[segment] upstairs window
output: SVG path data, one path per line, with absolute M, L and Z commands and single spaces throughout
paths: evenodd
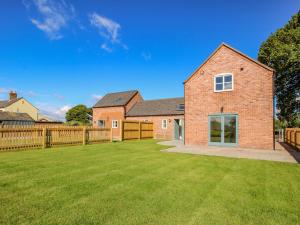
M 215 76 L 214 79 L 214 91 L 216 92 L 229 91 L 233 90 L 233 75 L 229 73 L 223 73 L 225 74 L 220 74 Z
M 98 120 L 98 127 L 101 128 L 105 128 L 105 120 Z

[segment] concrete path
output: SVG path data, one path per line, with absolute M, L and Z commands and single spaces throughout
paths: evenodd
M 180 141 L 172 140 L 174 141 L 169 141 L 159 142 L 159 144 L 169 146 L 174 146 L 170 148 L 161 151 L 164 152 L 183 153 L 204 155 L 217 156 L 229 157 L 234 158 L 242 158 L 262 160 L 276 161 L 283 162 L 296 163 L 300 163 L 300 152 L 297 152 L 287 145 L 283 143 L 276 143 L 276 150 L 267 150 L 253 149 L 249 149 L 230 147 L 225 147 L 203 146 L 186 146 Z

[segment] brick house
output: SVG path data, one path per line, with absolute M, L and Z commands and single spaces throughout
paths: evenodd
M 274 149 L 273 122 L 274 115 L 273 98 L 273 82 L 274 70 L 249 57 L 233 48 L 225 44 L 221 44 L 209 57 L 184 83 L 185 109 L 185 145 L 210 145 L 237 146 L 247 148 L 270 149 Z
M 113 93 L 108 93 L 93 106 L 93 127 L 112 128 L 113 136 L 114 139 L 120 139 L 120 121 L 125 119 L 129 120 L 152 121 L 154 126 L 154 138 L 161 139 L 183 139 L 183 121 L 184 113 L 183 108 L 184 98 L 177 98 L 153 100 L 144 101 L 141 95 L 137 90 L 129 91 Z
M 130 120 L 149 121 L 153 122 L 154 130 L 154 138 L 161 139 L 176 139 L 183 140 L 184 136 L 184 122 L 183 124 L 184 118 L 184 98 L 169 98 L 167 99 L 149 100 L 145 101 L 141 101 L 137 103 L 130 109 L 126 115 L 126 119 Z
M 123 119 L 152 121 L 154 125 L 154 137 L 165 139 L 182 139 L 186 145 L 201 145 L 234 146 L 245 148 L 274 149 L 274 123 L 273 90 L 274 70 L 249 57 L 226 44 L 221 44 L 208 58 L 184 83 L 184 98 L 174 98 L 144 101 L 142 97 L 138 91 L 131 91 L 106 94 L 93 108 L 93 120 L 94 126 L 103 127 L 112 127 L 114 138 L 120 138 L 119 121 Z

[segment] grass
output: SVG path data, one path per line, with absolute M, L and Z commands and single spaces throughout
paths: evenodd
M 300 224 L 300 166 L 295 164 L 251 160 L 169 153 L 163 153 L 158 151 L 166 147 L 158 145 L 152 140 L 112 143 L 97 145 L 81 146 L 17 152 L 0 153 L 0 224 L 116 224 L 120 225 L 133 224 L 152 224 L 156 225 L 183 224 Z

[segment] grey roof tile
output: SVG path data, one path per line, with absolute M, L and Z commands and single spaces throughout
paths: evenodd
M 26 113 L 20 113 L 10 112 L 6 112 L 0 111 L 0 121 L 35 121 Z
M 23 98 L 17 98 L 13 100 L 8 100 L 0 101 L 0 108 L 5 108 L 14 103 Z
M 136 103 L 128 112 L 126 116 L 148 116 L 169 115 L 183 115 L 185 110 L 179 109 L 179 105 L 183 105 L 184 103 L 184 98 L 169 98 L 167 99 L 149 100 Z
M 132 98 L 138 91 L 136 90 L 131 90 L 133 91 L 128 91 L 112 93 L 108 93 L 93 106 L 95 108 L 107 107 L 116 106 L 125 106 Z

